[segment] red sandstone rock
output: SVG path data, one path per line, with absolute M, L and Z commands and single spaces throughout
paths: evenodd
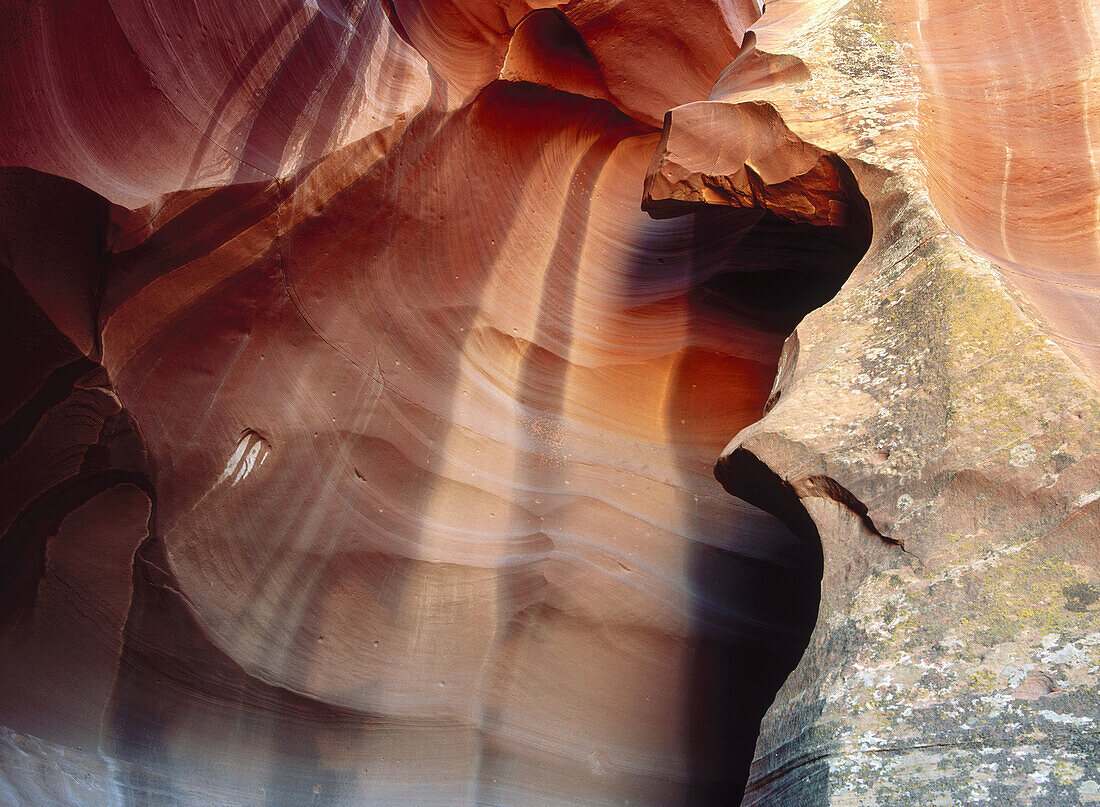
M 0 250 L 7 307 L 0 338 L 12 367 L 0 414 L 0 801 L 29 804 L 736 804 L 761 716 L 808 642 L 811 647 L 764 723 L 748 803 L 839 804 L 852 793 L 898 794 L 924 774 L 903 748 L 963 745 L 940 713 L 965 696 L 989 754 L 1006 753 L 1012 719 L 1077 750 L 1094 701 L 1095 607 L 1013 614 L 1002 598 L 1097 584 L 1095 398 L 1079 373 L 994 281 L 1002 270 L 1030 297 L 1064 348 L 1090 373 L 1093 221 L 1088 70 L 1096 58 L 1084 4 L 1058 10 L 1061 62 L 1003 35 L 1007 19 L 1039 12 L 952 4 L 896 8 L 891 25 L 863 5 L 771 7 L 754 35 L 755 2 L 500 4 L 453 2 L 161 3 L 88 0 L 11 6 L 0 56 L 8 125 L 0 136 Z M 1039 763 L 1004 764 L 1004 798 L 1068 804 L 1098 760 L 1085 749 L 1063 788 L 1033 791 Z M 1030 701 L 1026 665 L 1061 670 L 1054 690 Z M 868 751 L 899 751 L 887 770 L 857 768 Z M 1012 49 L 1027 57 L 1037 94 L 1019 86 Z M 970 756 L 951 787 L 977 787 Z M 988 267 L 936 218 L 998 262 Z M 925 630 L 906 633 L 905 606 Z
M 82 0 L 67 5 L 20 1 L 4 10 L 3 78 L 10 122 L 0 135 L 2 161 L 72 178 L 113 201 L 133 207 L 169 191 L 285 177 L 299 167 L 415 113 L 423 106 L 429 89 L 426 64 L 393 31 L 380 7 L 372 2 L 246 2 L 225 6 L 199 2 L 153 3 L 142 0 Z
M 993 261 L 1038 312 L 1050 334 L 1096 379 L 1100 371 L 1100 351 L 1095 324 L 1100 311 L 1097 269 L 1100 264 L 1100 164 L 1096 153 L 1100 126 L 1095 108 L 1097 93 L 1097 6 L 1085 0 L 1060 5 L 1051 13 L 1016 2 L 960 7 L 946 0 L 899 4 L 896 12 L 913 52 L 922 91 L 918 108 L 921 158 L 928 170 L 928 194 L 948 225 Z M 1030 31 L 1033 35 L 1012 35 L 1009 31 Z
M 764 103 L 731 104 L 706 100 L 668 111 L 662 137 L 646 178 L 643 207 L 658 216 L 663 210 L 682 209 L 684 203 L 729 205 L 735 207 L 766 210 L 783 219 L 821 227 L 852 228 L 869 235 L 864 224 L 869 214 L 849 169 L 839 159 L 807 143 L 789 131 L 774 108 Z

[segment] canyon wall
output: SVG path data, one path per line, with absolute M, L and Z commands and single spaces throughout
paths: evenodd
M 0 334 L 9 368 L 0 414 L 0 803 L 16 805 L 611 805 L 816 805 L 1085 804 L 1100 800 L 1100 486 L 1097 301 L 1100 230 L 1097 10 L 1086 0 L 1051 7 L 931 0 L 774 1 L 500 3 L 430 0 L 237 2 L 23 1 L 5 9 L 0 65 L 7 126 L 0 133 L 0 261 L 7 304 Z

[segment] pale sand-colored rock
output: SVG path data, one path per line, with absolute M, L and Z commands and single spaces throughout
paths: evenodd
M 1087 208 L 1096 186 L 1068 167 L 1090 156 L 1079 131 L 1096 123 L 1071 111 L 1080 88 L 1056 76 L 1097 63 L 1095 49 L 1078 46 L 1020 72 L 1043 97 L 1067 99 L 999 127 L 1009 108 L 984 106 L 1003 66 L 995 52 L 1016 48 L 1020 40 L 992 35 L 1004 21 L 1001 8 L 983 4 L 949 13 L 940 25 L 932 8 L 878 10 L 867 3 L 797 9 L 761 27 L 760 40 L 803 57 L 813 79 L 797 88 L 775 88 L 768 95 L 793 131 L 849 158 L 875 215 L 875 243 L 836 299 L 801 323 L 788 345 L 768 415 L 734 439 L 717 471 L 730 490 L 782 502 L 791 520 L 820 532 L 825 557 L 821 610 L 810 647 L 765 720 L 745 804 L 1087 804 L 1100 759 L 1095 729 L 1100 630 L 1095 604 L 1085 605 L 1098 581 L 1095 502 L 1098 420 L 1093 359 L 1095 309 L 1084 287 L 1052 306 L 1049 288 L 1069 266 L 1085 287 L 1095 275 L 1095 228 Z M 1023 139 L 1046 146 L 1007 183 L 989 181 L 986 144 L 999 138 L 1004 150 Z M 1016 244 L 1037 283 L 1021 284 L 1021 264 L 1002 247 Z M 996 214 L 975 213 L 989 193 L 1001 194 Z M 1017 90 L 1010 95 L 1019 110 L 1035 103 L 1034 96 Z M 1023 684 L 1028 675 L 1052 682 L 1042 694 Z M 1059 248 L 1037 246 L 1058 230 Z M 978 38 L 986 44 L 980 55 L 965 44 Z

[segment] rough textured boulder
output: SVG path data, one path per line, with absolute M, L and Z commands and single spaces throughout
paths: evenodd
M 28 1 L 5 8 L 0 77 L 8 124 L 0 134 L 0 260 L 6 309 L 0 339 L 11 369 L 0 412 L 0 799 L 2 804 L 726 805 L 767 805 L 1082 804 L 1100 800 L 1100 590 L 1096 288 L 1095 13 L 1085 0 L 1052 9 L 932 2 L 773 3 L 582 0 L 574 3 L 80 0 L 65 5 Z M 1041 19 L 1051 41 L 1035 44 L 1019 27 Z

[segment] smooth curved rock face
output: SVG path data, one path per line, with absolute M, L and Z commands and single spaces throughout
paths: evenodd
M 2 51 L 7 119 L 0 141 L 4 162 L 72 178 L 114 202 L 133 207 L 173 191 L 286 177 L 303 165 L 415 114 L 426 102 L 430 89 L 426 63 L 395 34 L 379 4 L 372 2 L 261 2 L 257 0 L 226 5 L 196 2 L 165 4 L 135 0 L 82 0 L 62 5 L 19 0 L 5 8 Z
M 763 713 L 808 643 L 810 648 L 762 726 L 749 804 L 936 803 L 985 782 L 968 757 L 951 758 L 951 784 L 901 795 L 925 774 L 923 758 L 863 767 L 859 753 L 954 741 L 945 705 L 965 694 L 985 752 L 1005 756 L 1006 798 L 1044 804 L 1086 803 L 1097 760 L 1087 736 L 1095 690 L 1097 554 L 1094 533 L 1096 408 L 1086 308 L 1059 318 L 1045 287 L 1019 286 L 1048 321 L 1035 325 L 995 279 L 1080 277 L 1074 304 L 1085 307 L 1092 271 L 1046 254 L 1024 223 L 1049 216 L 1087 262 L 1096 172 L 1051 188 L 1031 169 L 983 179 L 985 144 L 945 134 L 965 95 L 1010 69 L 965 58 L 942 37 L 955 7 L 879 10 L 863 4 L 770 6 L 747 2 L 409 3 L 171 4 L 92 0 L 67 6 L 29 2 L 6 10 L 2 85 L 11 123 L 0 136 L 0 255 L 8 312 L 0 332 L 13 380 L 0 399 L 0 801 L 16 804 L 737 804 Z M 1072 770 L 1044 773 L 1042 750 L 1010 769 L 1012 721 L 1032 731 L 1028 748 L 1072 744 Z M 1034 599 L 1029 569 L 1074 607 L 1016 614 L 1003 591 Z M 1017 96 L 1032 143 L 1070 123 L 1066 104 L 1042 113 Z M 882 669 L 913 677 L 933 665 L 945 679 L 878 697 Z M 1089 80 L 1050 80 L 1051 91 L 1087 104 Z M 1019 161 L 1024 147 L 989 125 L 980 131 Z M 1046 164 L 1081 164 L 1076 134 Z M 898 634 L 900 606 L 924 616 L 922 631 Z M 1076 48 L 1073 77 L 1095 68 L 1096 51 Z M 997 9 L 977 6 L 975 27 L 997 32 Z M 988 194 L 1001 194 L 1000 219 L 981 214 Z M 994 601 L 1004 619 L 989 627 L 977 612 Z M 1059 198 L 1056 214 L 1039 209 L 1040 189 Z M 915 598 L 947 581 L 963 592 Z M 1009 583 L 987 571 L 1013 557 Z M 1062 76 L 1043 55 L 1036 76 Z
M 928 170 L 930 198 L 945 222 L 995 263 L 1045 322 L 1049 332 L 1095 379 L 1100 373 L 1100 351 L 1095 324 L 1100 300 L 1096 269 L 1100 264 L 1100 160 L 1097 156 L 1100 120 L 1096 107 L 1100 86 L 1097 70 L 1097 38 L 1100 34 L 1100 9 L 1085 1 L 1062 4 L 1052 16 L 1021 3 L 982 3 L 959 10 L 952 2 L 913 3 L 899 10 L 917 59 L 917 70 L 924 92 L 919 109 L 921 158 Z M 987 42 L 980 54 L 959 44 L 968 38 Z M 1005 35 L 1010 28 L 1022 35 Z

